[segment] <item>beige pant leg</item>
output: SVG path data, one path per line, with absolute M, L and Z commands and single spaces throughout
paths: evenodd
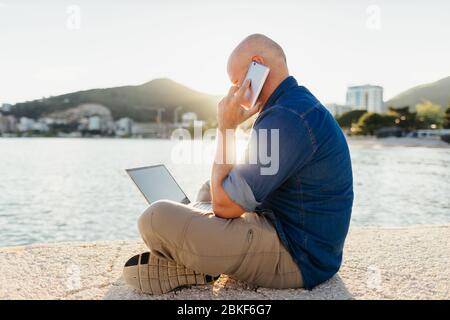
M 272 224 L 266 217 L 253 213 L 245 213 L 244 215 L 248 223 L 254 231 L 254 238 L 240 267 L 233 275 L 238 279 L 264 287 L 275 288 L 298 288 L 303 287 L 303 279 L 300 270 L 290 254 L 282 244 L 275 229 Z
M 290 255 L 282 245 L 272 225 L 266 218 L 253 213 L 246 213 L 239 218 L 233 219 L 224 219 L 216 217 L 212 212 L 203 211 L 186 205 L 170 201 L 156 201 L 143 214 L 139 220 L 139 229 L 144 240 L 152 253 L 160 257 L 172 260 L 196 271 L 215 276 L 222 274 L 226 274 L 255 285 L 277 288 L 297 288 L 303 285 L 300 272 Z

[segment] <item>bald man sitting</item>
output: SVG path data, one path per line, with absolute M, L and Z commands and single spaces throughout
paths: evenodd
M 353 200 L 352 171 L 348 147 L 345 137 L 333 117 L 315 97 L 289 74 L 285 54 L 279 45 L 265 36 L 257 34 L 245 38 L 230 55 L 228 63 L 228 74 L 233 85 L 228 94 L 218 105 L 218 145 L 211 175 L 211 184 L 206 183 L 200 191 L 197 201 L 212 201 L 212 211 L 201 210 L 191 206 L 169 201 L 156 201 L 140 217 L 138 225 L 143 239 L 150 251 L 133 257 L 125 265 L 123 274 L 126 282 L 132 287 L 146 293 L 161 294 L 182 286 L 213 283 L 222 273 L 254 285 L 272 288 L 312 288 L 332 277 L 340 268 L 344 244 L 349 225 Z M 234 133 L 238 125 L 258 113 L 252 132 L 259 139 L 251 139 L 247 151 L 258 148 L 264 136 L 271 153 L 278 152 L 277 170 L 268 174 L 263 171 L 268 164 L 258 159 L 252 163 L 234 163 Z M 269 66 L 270 72 L 255 107 L 247 109 L 244 94 L 251 84 L 243 81 L 251 61 Z M 264 131 L 265 135 L 257 135 Z

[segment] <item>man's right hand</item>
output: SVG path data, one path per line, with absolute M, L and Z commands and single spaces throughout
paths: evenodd
M 236 86 L 232 86 L 229 91 L 227 95 L 220 102 L 217 109 L 218 125 L 219 130 L 236 129 L 238 125 L 245 121 L 258 112 L 260 105 L 258 102 L 255 106 L 251 108 L 247 109 L 242 106 L 243 101 L 246 90 L 250 87 L 250 81 L 248 78 L 241 87 Z

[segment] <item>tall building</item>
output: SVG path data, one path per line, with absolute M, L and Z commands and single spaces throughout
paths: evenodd
M 364 85 L 360 86 L 354 86 L 348 87 L 347 91 L 346 100 L 346 105 L 351 106 L 354 110 L 358 109 L 363 110 L 370 112 L 382 113 L 386 111 L 384 106 L 383 97 L 383 87 L 379 86 L 369 85 Z

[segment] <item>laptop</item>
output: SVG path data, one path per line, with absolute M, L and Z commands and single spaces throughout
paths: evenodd
M 125 170 L 149 204 L 158 200 L 166 199 L 188 205 L 191 204 L 193 207 L 204 210 L 212 210 L 212 206 L 210 202 L 196 202 L 192 203 L 185 193 L 165 166 L 166 165 L 153 165 L 155 166 L 150 166 L 128 169 Z

